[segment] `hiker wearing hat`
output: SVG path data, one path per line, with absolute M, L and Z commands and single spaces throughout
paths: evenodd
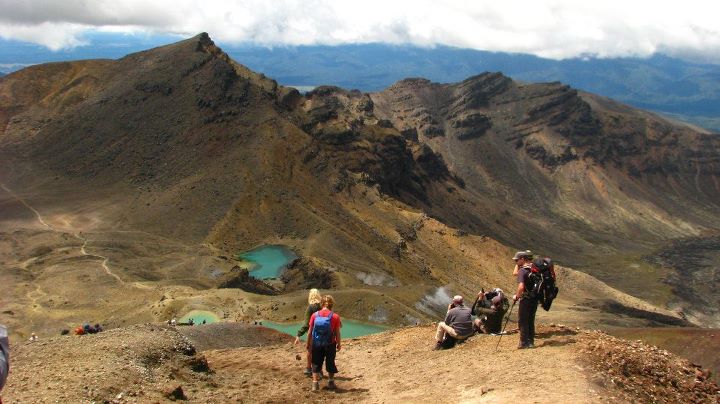
M 529 288 L 534 284 L 529 278 L 531 273 L 533 255 L 529 250 L 517 252 L 513 257 L 518 269 L 517 278 L 518 286 L 517 293 L 512 297 L 516 303 L 519 299 L 518 319 L 518 323 L 520 334 L 520 341 L 517 349 L 534 348 L 535 322 L 535 317 L 538 305 L 538 300 L 536 296 L 531 296 Z
M 446 342 L 450 343 L 454 346 L 454 342 L 465 339 L 472 335 L 474 332 L 470 308 L 464 306 L 463 297 L 459 295 L 455 295 L 452 302 L 449 306 L 444 322 L 439 322 L 437 329 L 435 350 L 442 349 Z

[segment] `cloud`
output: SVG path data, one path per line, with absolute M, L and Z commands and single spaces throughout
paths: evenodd
M 0 37 L 30 41 L 55 49 L 83 45 L 83 32 L 90 30 L 110 30 L 128 32 L 175 33 L 189 36 L 205 31 L 221 42 L 251 42 L 268 46 L 381 42 L 430 46 L 438 44 L 495 51 L 528 53 L 557 59 L 586 55 L 603 57 L 648 55 L 659 50 L 669 54 L 718 58 L 720 53 L 720 27 L 714 19 L 720 12 L 720 3 L 703 0 L 668 1 L 654 0 L 586 2 L 573 0 L 466 1 L 462 0 L 367 0 L 363 2 L 334 0 L 275 1 L 257 0 L 236 1 L 148 0 L 55 0 L 0 0 Z

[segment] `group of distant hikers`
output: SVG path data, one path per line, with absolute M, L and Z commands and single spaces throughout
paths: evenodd
M 471 307 L 465 306 L 463 296 L 455 295 L 448 307 L 444 321 L 438 323 L 434 349 L 442 349 L 449 348 L 477 333 L 500 335 L 504 333 L 503 320 L 507 314 L 506 326 L 513 308 L 518 303 L 518 325 L 520 337 L 518 349 L 535 348 L 535 317 L 539 304 L 548 311 L 559 290 L 556 285 L 556 276 L 552 260 L 547 257 L 535 258 L 530 250 L 516 252 L 512 259 L 516 263 L 513 273 L 518 285 L 516 293 L 512 297 L 512 307 L 502 288 L 495 288 L 487 292 L 481 289 Z M 302 336 L 308 333 L 306 346 L 307 356 L 305 374 L 312 377 L 311 391 L 320 391 L 319 383 L 322 373 L 323 362 L 328 375 L 327 389 L 333 390 L 337 388 L 334 377 L 338 370 L 335 362 L 336 354 L 341 348 L 341 320 L 338 314 L 333 312 L 334 298 L 329 295 L 322 296 L 317 289 L 310 289 L 304 324 L 298 331 L 294 343 L 298 344 Z

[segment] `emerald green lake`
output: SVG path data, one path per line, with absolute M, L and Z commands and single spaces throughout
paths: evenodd
M 364 323 L 353 320 L 342 319 L 341 338 L 353 338 L 371 334 L 378 333 L 389 330 L 390 327 L 372 324 Z M 263 321 L 262 325 L 293 336 L 296 336 L 298 331 L 302 325 L 302 323 L 277 323 L 269 321 Z M 305 340 L 305 336 L 301 339 Z
M 208 323 L 220 322 L 220 318 L 214 313 L 209 311 L 199 310 L 192 310 L 179 319 L 179 323 L 186 323 L 192 318 L 195 325 L 202 324 L 203 320 L 204 320 Z
M 278 278 L 287 265 L 298 257 L 292 250 L 280 245 L 267 245 L 246 252 L 239 255 L 240 259 L 251 262 L 253 265 L 249 272 L 251 276 L 257 279 L 265 279 Z

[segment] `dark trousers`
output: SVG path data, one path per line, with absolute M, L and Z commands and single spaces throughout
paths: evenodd
M 521 298 L 519 302 L 518 317 L 518 323 L 520 334 L 520 346 L 526 346 L 530 344 L 534 344 L 535 328 L 535 320 L 538 304 L 538 300 L 529 298 Z
M 336 351 L 336 346 L 334 343 L 327 346 L 312 346 L 312 356 L 311 360 L 313 373 L 321 373 L 323 362 L 325 362 L 325 367 L 328 373 L 339 373 L 335 363 Z

